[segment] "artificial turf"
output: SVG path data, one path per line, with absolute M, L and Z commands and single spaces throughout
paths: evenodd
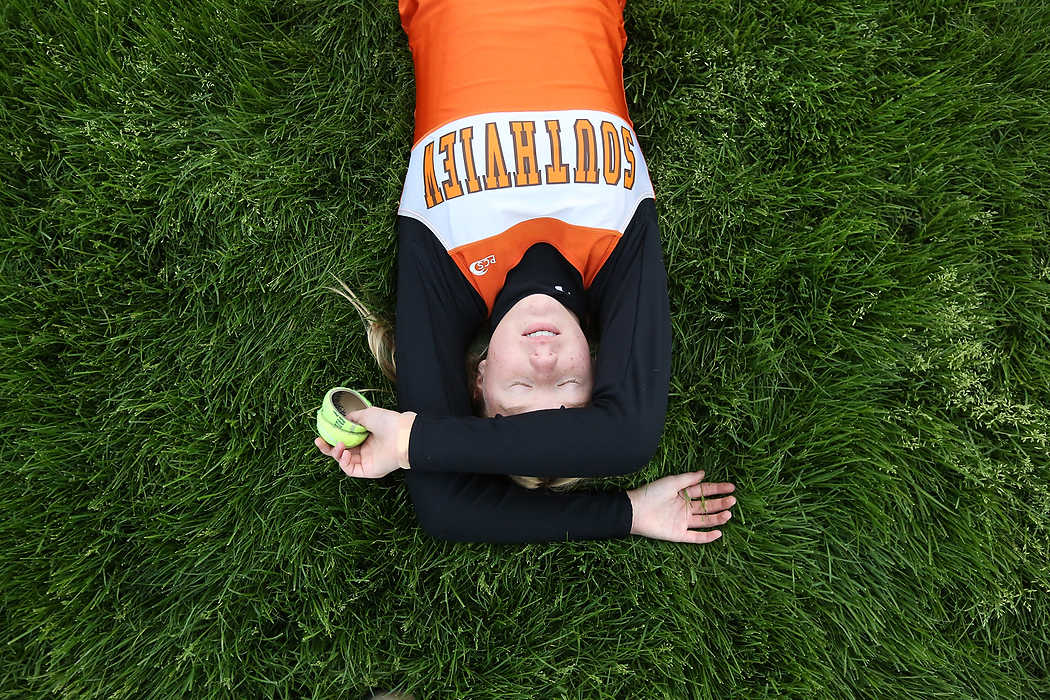
M 507 545 L 437 541 L 420 528 L 399 472 L 379 480 L 349 479 L 313 446 L 315 409 L 330 386 L 370 387 L 376 404 L 394 408 L 396 395 L 371 358 L 351 305 L 326 289 L 335 275 L 392 320 L 396 253 L 395 214 L 412 138 L 414 88 L 411 58 L 393 1 L 5 1 L 0 8 L 0 453 L 6 474 L 0 485 L 0 698 L 360 697 L 373 689 L 404 688 L 421 698 L 1034 698 L 1050 694 L 1050 47 L 1050 6 L 1041 0 L 985 2 L 628 1 L 624 65 L 627 103 L 656 187 L 674 330 L 674 363 L 667 421 L 658 454 L 635 475 L 590 481 L 586 489 L 629 489 L 668 474 L 705 469 L 710 479 L 735 481 L 739 502 L 721 540 L 702 546 L 641 539 Z

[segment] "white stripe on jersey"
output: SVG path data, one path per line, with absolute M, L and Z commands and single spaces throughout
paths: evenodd
M 649 173 L 634 131 L 625 120 L 608 112 L 589 110 L 552 111 L 498 112 L 475 115 L 445 124 L 421 139 L 412 152 L 398 213 L 419 220 L 432 230 L 448 251 L 499 234 L 524 221 L 548 216 L 572 225 L 623 232 L 641 200 L 654 195 Z M 499 155 L 508 177 L 500 183 Z M 465 137 L 470 139 L 469 159 L 465 146 Z M 552 143 L 551 133 L 557 135 L 557 143 Z M 526 184 L 530 177 L 538 184 Z

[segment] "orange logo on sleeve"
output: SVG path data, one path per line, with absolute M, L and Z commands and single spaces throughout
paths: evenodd
M 472 274 L 476 276 L 482 276 L 486 274 L 489 266 L 495 264 L 496 260 L 494 255 L 489 255 L 486 257 L 478 260 L 472 263 L 469 268 Z

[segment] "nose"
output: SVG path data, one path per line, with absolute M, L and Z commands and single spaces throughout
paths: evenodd
M 557 355 L 549 345 L 544 345 L 533 349 L 529 357 L 531 366 L 538 372 L 549 372 L 553 370 L 557 363 L 558 359 Z

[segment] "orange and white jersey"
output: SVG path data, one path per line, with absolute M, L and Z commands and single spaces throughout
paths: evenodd
M 533 243 L 550 242 L 580 273 L 587 288 L 608 258 L 641 201 L 654 195 L 651 180 L 626 108 L 622 80 L 623 4 L 616 0 L 543 0 L 503 3 L 490 0 L 400 0 L 399 9 L 414 57 L 417 84 L 416 135 L 398 213 L 421 221 L 433 232 L 491 310 L 507 275 Z

